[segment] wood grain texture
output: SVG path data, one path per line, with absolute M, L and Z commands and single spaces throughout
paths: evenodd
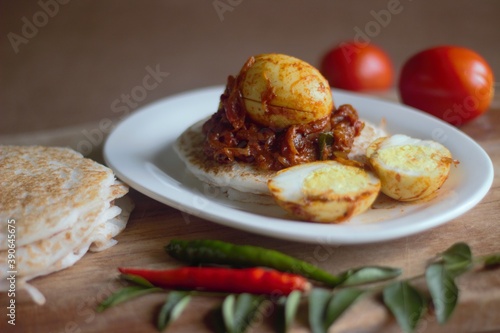
M 34 305 L 25 293 L 19 292 L 17 296 L 17 324 L 14 330 L 3 318 L 0 322 L 0 332 L 53 333 L 72 332 L 156 332 L 154 320 L 165 295 L 148 295 L 100 313 L 95 312 L 96 305 L 122 285 L 117 279 L 117 266 L 148 267 L 152 268 L 173 267 L 181 265 L 164 253 L 163 248 L 172 238 L 190 239 L 209 238 L 272 248 L 314 263 L 331 272 L 338 272 L 361 265 L 386 265 L 404 268 L 404 276 L 421 275 L 428 259 L 460 240 L 469 243 L 476 256 L 500 251 L 500 139 L 500 108 L 496 107 L 482 117 L 463 127 L 487 152 L 493 161 L 496 173 L 493 185 L 486 197 L 474 208 L 465 214 L 444 225 L 416 235 L 378 244 L 351 246 L 330 246 L 318 243 L 306 244 L 269 238 L 233 229 L 189 215 L 155 201 L 133 190 L 131 194 L 136 206 L 126 230 L 117 237 L 119 244 L 103 252 L 88 254 L 73 267 L 51 275 L 35 279 L 32 283 L 46 295 L 47 303 L 43 306 Z M 449 323 L 442 328 L 431 315 L 426 316 L 418 332 L 482 332 L 500 330 L 500 274 L 498 270 L 470 272 L 461 277 L 458 282 L 461 293 L 459 305 Z M 377 299 L 369 297 L 360 301 L 331 328 L 331 332 L 400 332 L 397 324 Z M 196 297 L 178 320 L 169 327 L 168 332 L 210 332 L 207 322 L 207 313 L 222 300 L 214 297 Z M 253 332 L 273 332 L 271 318 L 266 318 L 258 326 L 253 328 Z M 306 318 L 302 313 L 291 332 L 307 332 Z M 0 308 L 5 309 L 7 298 L 2 295 Z

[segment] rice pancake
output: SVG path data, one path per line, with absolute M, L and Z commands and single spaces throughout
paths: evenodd
M 111 188 L 115 180 L 113 172 L 108 168 L 95 162 L 68 148 L 64 148 L 33 146 L 0 146 L 0 230 L 7 230 L 7 219 L 16 219 L 17 247 L 39 240 L 44 239 L 73 226 L 80 217 L 91 212 L 107 210 L 110 204 L 108 199 Z M 6 235 L 2 232 L 0 236 L 0 250 L 7 249 Z
M 29 249 L 31 244 L 26 245 L 18 249 L 17 258 L 17 270 L 21 274 L 17 276 L 16 283 L 17 289 L 26 289 L 35 302 L 42 305 L 45 301 L 43 294 L 27 282 L 36 277 L 50 274 L 69 267 L 73 265 L 83 257 L 88 251 L 93 252 L 98 252 L 106 249 L 114 245 L 117 241 L 112 238 L 117 235 L 125 228 L 131 212 L 134 206 L 131 200 L 126 196 L 116 200 L 116 208 L 120 207 L 118 215 L 102 223 L 91 223 L 95 221 L 84 221 L 92 225 L 90 232 L 85 235 L 79 234 L 72 236 L 75 241 L 72 247 L 69 243 L 67 248 L 58 256 L 52 255 L 44 256 L 39 254 L 37 257 L 33 258 Z M 52 237 L 47 240 L 43 240 L 35 243 L 43 242 L 47 248 L 57 248 L 59 239 L 58 235 L 67 233 L 63 232 Z M 0 268 L 2 272 L 8 271 L 7 267 L 7 263 L 4 259 L 8 256 L 0 251 Z M 7 280 L 3 276 L 0 282 L 0 291 L 4 291 L 8 290 Z
M 6 291 L 7 254 L 8 250 L 7 237 L 7 220 L 15 219 L 16 241 L 16 265 L 17 275 L 16 284 L 19 289 L 26 289 L 37 303 L 43 304 L 45 298 L 38 290 L 26 282 L 35 277 L 48 274 L 71 266 L 88 251 L 101 251 L 115 244 L 114 237 L 124 229 L 134 204 L 127 196 L 128 186 L 117 180 L 110 169 L 81 155 L 73 150 L 65 148 L 32 146 L 0 146 L 0 214 L 2 229 L 0 233 L 0 291 Z
M 204 136 L 202 132 L 202 127 L 206 119 L 203 119 L 185 130 L 180 136 L 175 143 L 174 148 L 180 158 L 186 165 L 188 170 L 200 180 L 212 186 L 220 188 L 230 199 L 238 201 L 269 204 L 273 204 L 274 202 L 271 197 L 267 185 L 268 180 L 277 173 L 276 171 L 268 170 L 259 170 L 252 165 L 247 163 L 237 162 L 226 164 L 221 164 L 207 157 L 203 152 L 203 146 Z M 365 125 L 360 135 L 354 139 L 354 143 L 348 158 L 364 163 L 366 162 L 366 149 L 372 141 L 387 134 L 382 126 L 377 126 L 365 121 Z

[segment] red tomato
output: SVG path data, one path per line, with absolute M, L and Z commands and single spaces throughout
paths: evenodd
M 320 70 L 332 87 L 349 90 L 358 91 L 381 90 L 387 89 L 392 85 L 393 79 L 393 68 L 392 63 L 388 55 L 380 48 L 370 43 L 344 42 L 327 52 L 322 61 L 320 66 Z
M 491 68 L 482 57 L 473 51 L 466 48 L 453 46 L 439 46 L 422 51 L 410 58 L 403 66 L 399 82 L 399 91 L 403 103 L 419 109 L 438 117 L 447 122 L 457 126 L 464 124 L 484 113 L 490 106 L 494 91 L 494 80 Z

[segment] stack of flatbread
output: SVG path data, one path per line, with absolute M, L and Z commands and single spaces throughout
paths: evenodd
M 27 282 L 31 279 L 67 268 L 76 262 L 88 251 L 100 251 L 108 248 L 117 242 L 113 238 L 124 229 L 133 206 L 131 200 L 127 197 L 128 187 L 116 179 L 112 171 L 108 168 L 81 155 L 73 150 L 64 148 L 33 146 L 0 146 L 0 292 L 8 290 L 7 272 L 16 270 L 16 289 L 26 289 L 37 303 L 43 304 L 45 299 L 41 292 Z M 12 262 L 8 262 L 9 237 L 8 222 L 15 227 L 15 267 L 11 266 Z

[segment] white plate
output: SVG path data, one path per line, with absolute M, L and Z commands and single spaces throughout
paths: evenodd
M 272 237 L 305 242 L 327 244 L 355 244 L 375 242 L 393 239 L 421 232 L 449 221 L 471 209 L 486 195 L 493 181 L 493 166 L 489 157 L 479 145 L 459 130 L 433 117 L 401 105 L 342 91 L 333 90 L 335 105 L 351 104 L 357 109 L 361 118 L 377 123 L 386 118 L 388 131 L 393 134 L 400 133 L 423 139 L 432 139 L 446 145 L 460 164 L 452 169 L 449 178 L 436 197 L 427 203 L 411 204 L 377 203 L 373 209 L 342 224 L 318 224 L 291 220 L 279 207 L 248 204 L 230 201 L 216 190 L 210 189 L 185 170 L 184 166 L 173 150 L 173 143 L 186 128 L 216 111 L 223 86 L 216 86 L 184 93 L 158 101 L 134 113 L 118 125 L 108 138 L 104 148 L 104 156 L 107 163 L 121 179 L 137 190 L 154 199 L 190 214 L 228 226 Z M 187 220 L 190 215 L 183 214 Z

